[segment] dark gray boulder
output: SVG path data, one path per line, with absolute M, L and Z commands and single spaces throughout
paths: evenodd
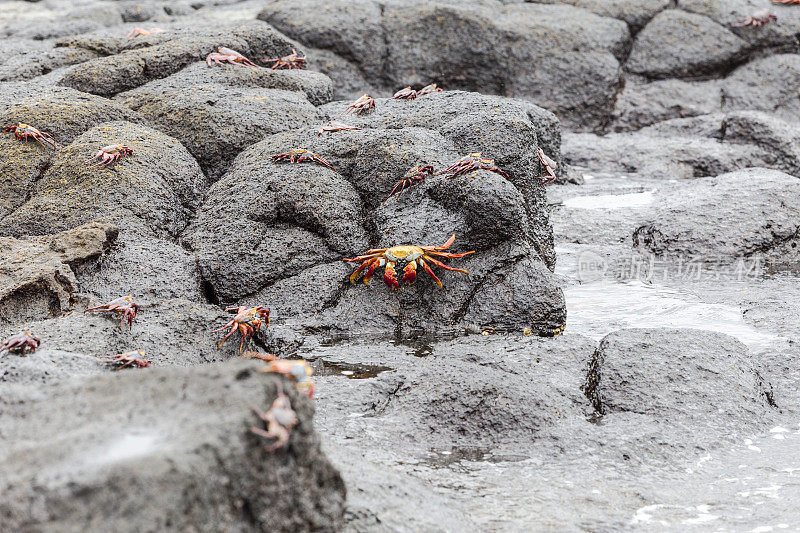
M 705 16 L 674 9 L 668 9 L 655 16 L 636 37 L 628 60 L 625 66 L 626 70 L 652 78 L 660 79 L 674 77 L 683 78 L 714 74 L 730 68 L 730 64 L 749 50 L 749 44 L 734 34 L 729 27 L 725 27 Z
M 563 299 L 542 257 L 530 241 L 546 249 L 546 238 L 551 235 L 545 210 L 536 207 L 543 197 L 534 173 L 539 162 L 513 160 L 512 146 L 533 152 L 539 130 L 530 122 L 507 126 L 508 138 L 490 136 L 488 146 L 497 146 L 504 159 L 496 162 L 511 173 L 510 181 L 484 170 L 450 179 L 437 176 L 383 204 L 395 182 L 414 164 L 432 164 L 439 170 L 466 152 L 487 147 L 471 143 L 465 129 L 452 123 L 459 121 L 459 93 L 420 98 L 417 102 L 380 102 L 384 106 L 416 108 L 414 112 L 377 115 L 353 121 L 366 128 L 318 137 L 312 129 L 274 135 L 242 152 L 226 176 L 211 188 L 206 203 L 183 238 L 196 253 L 202 274 L 220 302 L 276 305 L 290 316 L 287 323 L 329 331 L 380 333 L 425 329 L 458 331 L 471 322 L 499 329 L 521 329 L 527 326 L 544 335 L 563 326 Z M 455 234 L 454 252 L 476 250 L 475 254 L 450 263 L 470 271 L 470 275 L 443 273 L 445 290 L 439 291 L 421 271 L 417 283 L 393 294 L 383 287 L 378 270 L 372 289 L 347 283 L 346 274 L 356 267 L 338 263 L 344 257 L 355 257 L 370 248 L 382 248 L 406 244 L 439 245 Z M 272 163 L 269 156 L 301 146 L 327 159 L 338 172 L 312 163 Z M 444 134 L 471 148 L 458 151 L 453 142 L 434 130 L 415 127 L 424 111 L 453 116 Z
M 216 66 L 209 68 L 205 62 L 196 62 L 168 77 L 150 82 L 139 89 L 120 95 L 121 99 L 127 94 L 156 94 L 160 91 L 166 93 L 198 85 L 211 84 L 243 88 L 279 89 L 303 92 L 310 103 L 318 106 L 332 101 L 333 87 L 331 79 L 319 72 L 304 69 L 276 70 L 267 67 L 255 68 L 232 67 L 226 68 Z M 236 94 L 232 93 L 229 98 L 237 98 Z
M 632 413 L 663 420 L 676 427 L 707 427 L 715 434 L 699 440 L 707 442 L 719 435 L 746 431 L 760 426 L 762 420 L 775 405 L 771 387 L 760 374 L 757 366 L 750 358 L 746 347 L 733 337 L 711 331 L 663 329 L 631 329 L 614 332 L 603 339 L 594 357 L 584 390 L 600 413 L 608 415 L 616 413 Z
M 42 348 L 58 350 L 104 358 L 141 349 L 146 353 L 145 357 L 154 367 L 171 366 L 193 366 L 205 363 L 223 361 L 237 357 L 240 336 L 236 334 L 218 349 L 217 345 L 227 332 L 211 333 L 216 329 L 223 327 L 232 317 L 217 306 L 181 299 L 148 300 L 133 292 L 133 298 L 140 306 L 130 330 L 126 324 L 120 325 L 120 315 L 109 313 L 82 313 L 86 307 L 105 304 L 108 300 L 80 295 L 71 312 L 65 313 L 52 320 L 38 320 L 18 321 L 3 328 L 3 338 L 20 330 L 28 330 L 42 340 Z M 116 297 L 128 295 L 129 285 L 120 285 Z M 105 366 L 106 370 L 111 370 L 111 366 Z
M 211 181 L 219 179 L 241 150 L 271 134 L 312 124 L 319 120 L 319 114 L 302 93 L 284 90 L 230 87 L 219 84 L 208 83 L 200 85 L 184 86 L 178 84 L 145 86 L 118 96 L 116 100 L 146 117 L 153 126 L 182 142 L 197 160 Z
M 74 269 L 101 256 L 117 238 L 118 230 L 114 225 L 93 223 L 53 235 L 17 239 L 10 237 L 0 237 L 0 249 L 4 250 L 0 258 L 0 322 L 14 323 L 27 320 L 51 318 L 69 309 L 73 303 L 73 297 L 79 288 Z
M 722 104 L 720 82 L 716 80 L 696 82 L 691 82 L 675 79 L 666 79 L 643 84 L 628 82 L 617 98 L 614 113 L 614 120 L 610 128 L 616 132 L 635 130 L 667 120 L 691 117 L 719 112 Z
M 795 88 L 800 81 L 800 54 L 779 54 L 754 60 L 738 68 L 722 82 L 722 99 L 725 110 L 757 110 L 770 113 L 789 122 L 796 122 L 800 111 L 800 105 Z
M 13 90 L 7 102 L 8 106 L 0 111 L 0 123 L 4 127 L 22 122 L 52 135 L 58 145 L 67 145 L 87 130 L 99 124 L 111 121 L 120 120 L 136 123 L 144 121 L 141 116 L 125 107 L 102 98 L 81 93 L 71 89 L 55 87 L 40 91 Z M 31 193 L 35 182 L 41 178 L 57 152 L 51 148 L 46 148 L 31 140 L 27 142 L 18 140 L 10 133 L 1 133 L 0 138 L 0 151 L 4 155 L 0 160 L 0 219 L 22 204 Z
M 774 170 L 753 168 L 739 171 L 704 180 L 703 185 L 690 188 L 656 213 L 650 222 L 638 228 L 633 235 L 633 244 L 655 253 L 694 257 L 700 260 L 729 262 L 761 253 L 769 259 L 779 260 L 782 252 L 790 251 L 784 247 L 800 241 L 800 179 Z
M 447 91 L 428 95 L 412 101 L 378 100 L 375 112 L 345 119 L 351 124 L 364 128 L 399 128 L 418 127 L 436 130 L 453 143 L 460 156 L 473 152 L 480 152 L 494 159 L 496 164 L 507 171 L 515 188 L 522 194 L 529 224 L 526 230 L 528 240 L 551 269 L 556 264 L 549 219 L 546 213 L 544 187 L 539 179 L 545 172 L 538 159 L 538 147 L 560 164 L 557 176 L 564 176 L 561 154 L 561 130 L 559 121 L 552 113 L 522 100 L 455 91 Z M 346 102 L 336 102 L 321 108 L 332 119 L 345 111 Z
M 281 0 L 267 5 L 258 17 L 293 38 L 311 47 L 330 51 L 355 64 L 368 80 L 379 80 L 384 89 L 394 90 L 409 85 L 420 87 L 434 81 L 447 88 L 457 88 L 527 98 L 555 112 L 571 127 L 588 130 L 599 127 L 610 113 L 620 79 L 620 63 L 630 42 L 630 36 L 625 22 L 598 16 L 586 10 L 565 5 L 507 4 L 492 1 L 465 4 L 418 2 L 397 2 L 381 3 L 374 0 L 361 0 L 357 3 L 308 0 L 299 10 L 296 3 Z M 337 81 L 336 72 L 327 72 Z M 352 74 L 346 71 L 345 78 L 352 79 Z
M 127 122 L 109 122 L 86 132 L 69 145 L 58 151 L 44 175 L 38 180 L 29 200 L 0 221 L 0 233 L 7 235 L 42 235 L 65 230 L 101 218 L 109 219 L 123 229 L 151 235 L 175 236 L 184 228 L 197 206 L 206 188 L 205 178 L 194 159 L 178 141 L 149 128 Z M 95 155 L 101 147 L 124 142 L 134 153 L 106 167 L 89 168 L 85 160 Z
M 234 49 L 255 61 L 260 59 L 281 56 L 289 52 L 293 44 L 266 24 L 256 21 L 242 24 L 189 25 L 162 33 L 132 40 L 123 44 L 118 40 L 113 42 L 117 48 L 107 46 L 107 37 L 98 37 L 100 43 L 87 39 L 73 43 L 78 47 L 94 50 L 103 45 L 106 51 L 114 54 L 86 62 L 71 68 L 62 78 L 59 84 L 82 91 L 107 97 L 139 86 L 153 80 L 166 77 L 199 60 L 204 60 L 207 55 L 222 46 Z
M 6 526 L 14 530 L 55 529 L 66 531 L 109 528 L 117 531 L 237 529 L 252 531 L 337 531 L 342 527 L 345 497 L 345 484 L 320 449 L 319 439 L 312 427 L 313 408 L 310 402 L 282 379 L 258 373 L 255 363 L 238 363 L 182 369 L 146 369 L 74 382 L 60 382 L 49 386 L 46 398 L 33 391 L 6 413 L 2 438 L 3 499 L 0 508 Z M 272 454 L 264 450 L 265 441 L 249 432 L 249 426 L 260 423 L 249 407 L 253 404 L 266 410 L 275 398 L 278 386 L 288 395 L 300 422 L 292 431 L 288 445 Z M 76 409 L 72 399 L 79 396 L 81 407 Z
M 796 175 L 800 174 L 800 131 L 797 126 L 765 113 L 752 111 L 743 111 L 724 114 L 720 113 L 689 118 L 664 121 L 631 133 L 618 133 L 601 136 L 590 134 L 564 134 L 563 150 L 569 163 L 599 172 L 634 174 L 644 178 L 660 180 L 715 176 L 747 167 L 763 167 L 772 168 Z

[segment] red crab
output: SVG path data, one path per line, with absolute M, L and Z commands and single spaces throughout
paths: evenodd
M 417 96 L 422 96 L 424 95 L 442 91 L 443 90 L 436 85 L 438 84 L 431 84 L 418 91 L 416 95 Z
M 431 178 L 433 175 L 433 167 L 429 165 L 423 166 L 414 166 L 406 173 L 402 179 L 397 182 L 390 194 L 384 202 L 384 205 L 396 192 L 396 198 L 399 198 L 401 194 L 406 188 L 410 188 L 412 185 L 423 182 L 426 177 Z
M 117 313 L 121 314 L 120 327 L 127 321 L 130 330 L 132 330 L 132 323 L 140 306 L 133 301 L 132 295 L 121 297 L 99 306 L 88 308 L 83 313 L 108 312 Z
M 156 27 L 149 29 L 151 30 L 146 30 L 141 28 L 135 27 L 131 31 L 127 36 L 128 40 L 135 38 L 139 36 L 145 36 L 157 33 L 163 32 L 164 31 Z
M 226 308 L 226 312 L 236 312 L 236 315 L 226 324 L 220 328 L 212 331 L 214 333 L 222 331 L 230 327 L 230 331 L 225 336 L 218 344 L 218 349 L 232 335 L 238 330 L 242 335 L 239 348 L 240 354 L 246 340 L 249 340 L 260 328 L 263 325 L 268 328 L 269 324 L 269 319 L 270 311 L 261 306 L 250 308 L 240 306 Z
M 764 9 L 756 12 L 742 20 L 731 24 L 731 26 L 736 27 L 754 26 L 758 27 L 767 24 L 773 20 L 777 21 L 777 16 L 766 9 Z
M 409 87 L 400 90 L 395 93 L 390 99 L 407 99 L 411 100 L 415 99 L 418 95 L 417 91 L 414 90 Z
M 212 62 L 224 66 L 226 62 L 232 65 L 236 65 L 253 67 L 257 67 L 257 65 L 237 51 L 224 47 L 219 47 L 217 52 L 213 52 L 206 57 L 206 62 L 209 67 L 213 67 Z
M 306 160 L 311 161 L 334 170 L 334 167 L 326 160 L 320 156 L 305 149 L 294 148 L 289 151 L 290 152 L 280 153 L 272 156 L 272 161 L 276 163 L 284 161 L 287 161 L 291 163 L 300 163 Z
M 261 411 L 255 406 L 251 406 L 251 408 L 259 418 L 267 424 L 267 430 L 254 426 L 250 426 L 250 431 L 259 436 L 269 439 L 276 439 L 273 444 L 264 446 L 267 452 L 273 452 L 278 449 L 284 447 L 288 442 L 292 428 L 298 424 L 298 418 L 295 412 L 292 408 L 288 396 L 284 394 L 280 383 L 276 383 L 277 396 L 268 411 L 265 413 Z
M 348 130 L 360 130 L 361 128 L 344 124 L 339 122 L 334 121 L 330 121 L 326 126 L 320 127 L 317 131 L 318 137 L 326 133 L 331 133 L 339 131 Z
M 305 67 L 306 63 L 306 56 L 299 57 L 297 52 L 293 47 L 291 54 L 276 58 L 264 59 L 264 62 L 275 62 L 271 67 L 273 69 L 301 69 Z
M 453 268 L 439 261 L 436 257 L 447 258 L 460 258 L 475 252 L 453 253 L 443 251 L 450 247 L 455 239 L 455 234 L 441 246 L 421 246 L 409 245 L 399 246 L 383 249 L 372 249 L 367 251 L 365 255 L 343 260 L 349 262 L 363 262 L 350 276 L 351 283 L 355 283 L 361 272 L 366 269 L 363 280 L 367 285 L 376 268 L 386 265 L 384 276 L 384 281 L 390 289 L 397 289 L 399 285 L 394 267 L 397 261 L 403 261 L 407 262 L 402 280 L 409 284 L 413 283 L 416 278 L 416 269 L 419 265 L 432 277 L 439 288 L 443 288 L 442 283 L 432 270 L 430 264 L 448 270 L 469 274 L 466 270 Z
M 344 111 L 341 115 L 345 115 L 351 112 L 355 113 L 357 115 L 368 114 L 375 110 L 376 105 L 374 99 L 367 94 L 364 94 L 354 102 L 346 107 Z
M 95 160 L 100 160 L 99 162 L 89 167 L 90 169 L 96 167 L 109 165 L 124 157 L 133 153 L 132 149 L 131 149 L 125 145 L 110 145 L 100 149 L 98 153 L 93 157 L 87 160 L 83 163 L 88 163 Z
M 505 172 L 497 167 L 492 159 L 483 157 L 481 152 L 471 153 L 457 161 L 442 171 L 436 174 L 448 174 L 448 177 L 453 177 L 480 169 L 490 171 L 496 173 L 509 180 L 509 175 Z
M 51 146 L 55 149 L 57 146 L 56 142 L 50 134 L 39 130 L 29 125 L 20 122 L 16 126 L 12 125 L 6 126 L 3 131 L 7 133 L 13 131 L 16 138 L 27 142 L 29 138 L 32 138 L 44 147 Z
M 315 384 L 311 377 L 314 372 L 306 360 L 295 360 L 277 359 L 274 355 L 268 354 L 258 354 L 250 352 L 251 355 L 245 354 L 245 356 L 261 359 L 267 362 L 267 366 L 262 369 L 262 372 L 269 373 L 278 373 L 288 378 L 295 383 L 297 389 L 307 395 L 309 398 L 313 398 L 313 394 L 315 389 Z
M 544 185 L 548 183 L 552 183 L 556 178 L 556 176 L 554 172 L 558 167 L 557 163 L 551 159 L 545 154 L 541 148 L 538 149 L 538 156 L 541 163 L 545 169 L 547 175 L 538 177 L 544 181 L 540 185 Z
M 116 366 L 115 370 L 119 370 L 127 367 L 136 368 L 143 368 L 151 366 L 150 362 L 144 359 L 145 353 L 143 350 L 138 350 L 130 352 L 115 355 L 114 357 L 98 360 L 102 363 L 114 364 Z
M 27 350 L 34 352 L 41 345 L 41 340 L 33 335 L 28 331 L 24 331 L 24 332 L 14 335 L 4 340 L 0 344 L 0 354 L 6 353 L 19 352 L 24 356 Z

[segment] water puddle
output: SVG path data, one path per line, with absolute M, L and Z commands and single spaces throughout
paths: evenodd
M 491 447 L 453 447 L 448 450 L 431 450 L 431 455 L 422 462 L 434 468 L 445 468 L 465 462 L 500 463 L 509 462 L 521 462 L 529 459 L 529 456 L 514 454 L 496 454 Z
M 312 365 L 315 376 L 329 376 L 333 375 L 344 376 L 350 379 L 366 379 L 373 378 L 385 371 L 394 370 L 390 367 L 377 365 L 355 364 L 336 362 L 332 362 L 320 359 L 307 359 Z
M 598 340 L 616 330 L 627 328 L 688 328 L 714 331 L 727 334 L 737 338 L 752 350 L 761 351 L 773 346 L 779 338 L 775 335 L 758 329 L 745 322 L 741 309 L 735 306 L 704 303 L 697 296 L 681 290 L 634 281 L 624 283 L 602 282 L 581 284 L 565 288 L 568 320 L 567 332 L 582 334 Z
M 612 209 L 629 208 L 645 206 L 654 202 L 654 191 L 644 191 L 646 192 L 622 194 L 611 194 L 588 196 L 582 196 L 574 197 L 563 200 L 562 205 L 565 207 L 577 209 Z

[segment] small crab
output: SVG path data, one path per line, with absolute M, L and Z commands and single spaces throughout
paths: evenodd
M 274 69 L 301 69 L 305 67 L 306 63 L 306 56 L 299 57 L 297 52 L 293 47 L 291 54 L 276 58 L 264 59 L 263 62 L 274 62 L 271 68 Z
M 416 96 L 421 96 L 437 92 L 441 92 L 443 90 L 436 85 L 435 83 L 433 84 L 428 85 L 416 93 Z
M 361 128 L 344 124 L 340 122 L 330 121 L 326 126 L 320 127 L 317 131 L 318 137 L 326 133 L 331 133 L 339 131 L 348 130 L 360 130 Z
M 33 335 L 28 331 L 24 331 L 24 332 L 14 335 L 4 340 L 0 344 L 0 354 L 6 353 L 19 352 L 24 356 L 27 350 L 34 352 L 41 345 L 41 340 Z
M 399 198 L 401 194 L 406 188 L 410 188 L 412 185 L 423 182 L 426 177 L 431 178 L 433 175 L 433 167 L 429 165 L 412 167 L 394 187 L 390 194 L 384 202 L 384 205 L 396 192 L 396 198 Z
M 267 424 L 267 430 L 254 426 L 250 426 L 250 431 L 256 435 L 269 439 L 276 439 L 273 444 L 264 446 L 267 452 L 273 452 L 278 449 L 284 447 L 288 442 L 292 428 L 298 424 L 298 418 L 290 403 L 288 396 L 284 394 L 281 384 L 276 381 L 276 388 L 277 396 L 266 413 L 263 412 L 255 406 L 251 406 L 251 408 L 259 418 Z
M 148 30 L 142 28 L 134 27 L 131 31 L 127 36 L 128 40 L 141 36 L 145 36 L 157 33 L 164 32 L 160 28 L 154 27 Z
M 476 153 L 471 153 L 457 161 L 442 171 L 436 174 L 448 174 L 448 177 L 454 177 L 469 172 L 480 169 L 490 171 L 496 173 L 509 180 L 509 175 L 504 171 L 497 167 L 492 159 L 484 157 L 478 152 Z
M 218 349 L 234 333 L 238 330 L 242 336 L 240 341 L 239 352 L 241 352 L 245 342 L 251 338 L 260 328 L 262 325 L 269 326 L 269 319 L 270 311 L 262 306 L 258 306 L 251 308 L 247 308 L 243 306 L 226 308 L 226 312 L 235 312 L 236 314 L 229 322 L 220 328 L 212 331 L 214 333 L 222 331 L 230 327 L 230 331 L 225 336 L 218 344 Z
M 117 313 L 121 314 L 120 327 L 127 321 L 130 331 L 132 328 L 132 323 L 140 306 L 133 301 L 132 295 L 128 295 L 111 301 L 105 304 L 85 309 L 84 313 L 107 312 Z
M 127 367 L 136 368 L 143 368 L 151 366 L 150 362 L 144 359 L 145 353 L 142 349 L 134 351 L 118 354 L 109 358 L 98 360 L 102 363 L 112 364 L 116 366 L 115 370 L 119 370 Z
M 354 102 L 346 107 L 344 111 L 341 115 L 345 115 L 351 112 L 355 113 L 357 115 L 368 114 L 375 110 L 376 105 L 374 99 L 367 94 L 364 94 Z
M 300 163 L 306 160 L 316 163 L 329 168 L 335 170 L 333 166 L 326 160 L 320 156 L 305 149 L 296 148 L 291 150 L 288 152 L 280 153 L 272 156 L 272 161 L 276 163 L 284 161 L 287 161 L 291 163 Z
M 418 95 L 417 91 L 413 90 L 410 86 L 400 90 L 395 93 L 390 99 L 407 99 L 411 100 L 415 99 Z
M 109 165 L 124 157 L 132 154 L 134 151 L 125 145 L 110 145 L 100 149 L 98 153 L 93 157 L 87 160 L 83 163 L 87 163 L 99 159 L 98 163 L 90 166 L 88 168 L 92 168 Z
M 754 26 L 757 27 L 765 25 L 774 20 L 777 21 L 777 16 L 766 9 L 758 11 L 747 17 L 735 23 L 732 23 L 731 26 L 736 27 Z
M 4 128 L 4 132 L 8 133 L 13 131 L 16 138 L 27 142 L 29 138 L 32 138 L 44 147 L 51 146 L 55 149 L 57 146 L 56 142 L 50 134 L 39 130 L 29 125 L 20 122 L 16 125 L 9 125 Z
M 540 179 L 544 180 L 540 185 L 544 185 L 548 183 L 552 183 L 556 178 L 556 176 L 554 172 L 558 167 L 557 163 L 551 159 L 545 154 L 541 148 L 538 148 L 538 157 L 545 170 L 547 174 L 546 176 L 539 176 Z
M 243 55 L 236 51 L 225 47 L 219 47 L 217 52 L 213 52 L 207 56 L 205 61 L 209 67 L 213 66 L 212 62 L 224 66 L 226 62 L 232 65 L 236 65 L 253 67 L 257 67 L 257 65 Z
M 391 289 L 397 289 L 399 285 L 394 267 L 397 261 L 407 261 L 402 280 L 411 285 L 416 279 L 416 269 L 419 265 L 432 277 L 439 288 L 443 288 L 442 283 L 432 270 L 430 264 L 448 270 L 469 274 L 466 270 L 453 268 L 439 261 L 436 257 L 447 258 L 460 258 L 475 252 L 453 253 L 443 251 L 451 246 L 455 239 L 455 234 L 441 246 L 419 246 L 411 245 L 399 246 L 383 249 L 372 249 L 367 251 L 365 255 L 343 260 L 349 262 L 363 262 L 350 276 L 351 283 L 355 283 L 362 271 L 366 269 L 363 279 L 364 284 L 368 284 L 376 268 L 386 266 L 384 273 L 384 282 Z
M 267 373 L 278 373 L 285 376 L 293 381 L 299 391 L 305 394 L 312 399 L 315 387 L 315 383 L 311 378 L 313 370 L 306 360 L 290 360 L 273 358 L 272 360 L 267 361 L 267 366 L 261 371 Z

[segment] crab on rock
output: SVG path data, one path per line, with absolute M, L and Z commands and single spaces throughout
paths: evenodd
M 213 66 L 212 62 L 223 66 L 227 63 L 234 65 L 257 67 L 257 65 L 243 55 L 236 51 L 225 47 L 219 47 L 217 52 L 213 52 L 206 57 L 206 62 L 209 67 Z
M 51 146 L 55 149 L 57 146 L 56 142 L 50 134 L 39 130 L 29 125 L 20 122 L 16 125 L 9 125 L 4 128 L 4 132 L 14 132 L 15 137 L 20 140 L 25 140 L 26 142 L 31 138 L 35 140 L 44 147 Z
M 273 452 L 278 449 L 284 447 L 288 442 L 292 428 L 297 425 L 299 420 L 295 412 L 292 408 L 289 398 L 284 392 L 280 383 L 276 383 L 277 395 L 271 406 L 265 414 L 255 406 L 251 406 L 251 408 L 259 418 L 267 424 L 267 430 L 254 426 L 250 426 L 250 431 L 256 435 L 269 439 L 276 439 L 273 444 L 264 446 L 267 452 Z
M 128 40 L 141 36 L 145 36 L 157 33 L 164 32 L 160 28 L 154 27 L 148 30 L 142 28 L 134 27 L 131 31 L 127 36 Z
M 450 177 L 454 177 L 463 174 L 480 169 L 490 171 L 496 173 L 509 180 L 509 175 L 504 171 L 497 167 L 492 159 L 485 157 L 479 152 L 468 154 L 437 174 L 446 174 Z
M 251 338 L 259 329 L 263 325 L 268 328 L 270 311 L 262 306 L 258 306 L 251 308 L 247 308 L 243 306 L 226 308 L 226 312 L 235 312 L 236 314 L 229 322 L 220 328 L 212 331 L 214 333 L 222 331 L 230 327 L 230 331 L 225 336 L 218 344 L 218 349 L 232 335 L 238 330 L 241 334 L 241 338 L 239 348 L 240 353 L 245 342 Z
M 134 368 L 145 368 L 151 366 L 150 362 L 144 359 L 145 353 L 143 350 L 137 350 L 135 351 L 118 354 L 110 358 L 100 359 L 100 363 L 106 363 L 115 365 L 117 370 L 128 367 Z
M 272 69 L 303 69 L 306 65 L 306 56 L 299 57 L 297 52 L 293 47 L 291 54 L 276 58 L 264 59 L 264 62 L 273 62 Z
M 350 130 L 360 130 L 361 128 L 344 124 L 340 122 L 334 121 L 330 121 L 326 126 L 320 127 L 317 131 L 317 137 L 321 136 L 326 133 L 331 133 L 339 131 Z
M 315 384 L 311 377 L 313 374 L 313 370 L 307 361 L 301 359 L 295 360 L 278 359 L 274 356 L 269 360 L 257 356 L 253 356 L 267 361 L 267 366 L 260 371 L 267 373 L 277 373 L 282 375 L 294 382 L 298 391 L 306 394 L 308 398 L 313 398 L 315 388 Z
M 320 156 L 305 149 L 296 148 L 291 150 L 288 152 L 280 153 L 272 156 L 272 161 L 276 163 L 286 161 L 293 163 L 300 163 L 306 160 L 316 163 L 329 168 L 335 170 L 333 166 L 326 160 Z
M 374 99 L 367 94 L 364 94 L 354 102 L 346 107 L 341 115 L 345 115 L 352 112 L 357 115 L 368 114 L 375 110 L 376 105 Z
M 441 92 L 443 90 L 437 86 L 438 85 L 434 83 L 426 86 L 423 89 L 419 90 L 416 94 L 417 97 L 437 92 Z
M 777 16 L 766 9 L 758 11 L 747 17 L 735 23 L 732 23 L 731 26 L 736 27 L 754 26 L 757 27 L 765 25 L 774 20 L 777 21 Z
M 423 166 L 414 166 L 397 182 L 390 194 L 384 202 L 384 205 L 396 192 L 396 198 L 399 198 L 403 190 L 410 187 L 415 184 L 422 183 L 427 176 L 429 178 L 433 176 L 433 167 L 429 165 Z
M 468 271 L 450 267 L 436 258 L 450 259 L 463 257 L 474 252 L 454 253 L 442 251 L 452 246 L 456 235 L 452 235 L 442 246 L 423 246 L 409 245 L 399 246 L 383 249 L 370 249 L 363 255 L 353 258 L 346 258 L 342 260 L 349 262 L 363 262 L 349 277 L 351 283 L 355 283 L 362 271 L 366 270 L 363 277 L 363 283 L 368 284 L 375 270 L 385 265 L 384 282 L 391 289 L 397 289 L 399 284 L 396 278 L 395 264 L 399 261 L 403 261 L 407 263 L 403 270 L 403 281 L 410 284 L 415 281 L 417 274 L 416 270 L 419 265 L 431 276 L 440 289 L 444 286 L 432 269 L 431 265 L 452 271 L 468 274 Z
M 410 86 L 400 90 L 395 93 L 390 99 L 407 99 L 411 100 L 416 99 L 418 95 L 417 91 L 413 90 Z
M 14 335 L 4 340 L 0 344 L 0 354 L 9 353 L 16 353 L 20 352 L 23 357 L 28 349 L 34 353 L 41 343 L 41 340 L 33 335 L 28 331 L 24 331 L 24 332 Z
M 88 163 L 98 159 L 98 163 L 97 163 L 88 167 L 89 169 L 101 166 L 109 165 L 126 156 L 132 155 L 133 151 L 125 145 L 110 145 L 102 148 L 99 151 L 94 157 L 88 159 L 83 163 Z
M 111 301 L 105 304 L 85 309 L 84 313 L 107 312 L 117 313 L 121 314 L 120 327 L 127 321 L 129 326 L 129 330 L 132 329 L 132 323 L 137 313 L 140 306 L 133 301 L 132 295 L 128 295 Z
M 555 171 L 558 167 L 557 163 L 550 158 L 545 154 L 541 148 L 538 148 L 538 157 L 541 163 L 545 169 L 547 175 L 538 177 L 544 181 L 540 185 L 551 183 L 556 179 Z

